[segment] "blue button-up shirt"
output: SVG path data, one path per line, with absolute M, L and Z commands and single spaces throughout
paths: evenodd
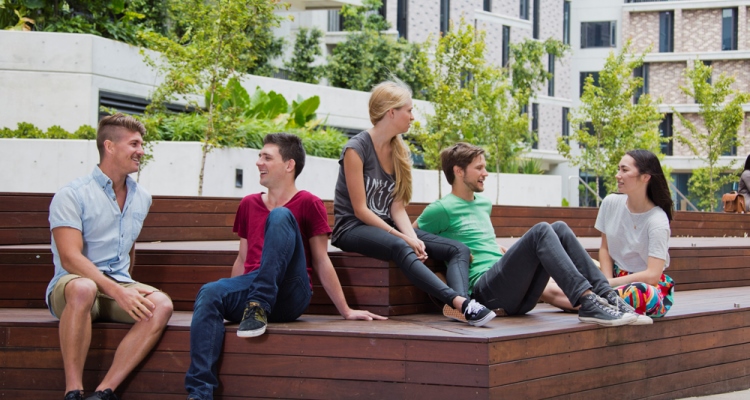
M 119 282 L 134 282 L 129 274 L 130 262 L 130 251 L 141 230 L 152 201 L 149 193 L 129 177 L 126 178 L 127 196 L 122 212 L 118 204 L 111 180 L 97 166 L 91 174 L 77 179 L 67 185 L 55 194 L 50 206 L 49 220 L 51 229 L 59 227 L 70 227 L 81 231 L 83 242 L 83 254 L 103 273 Z M 47 304 L 54 286 L 61 277 L 70 273 L 63 268 L 53 235 L 51 245 L 55 270 L 54 277 L 48 286 L 46 294 Z

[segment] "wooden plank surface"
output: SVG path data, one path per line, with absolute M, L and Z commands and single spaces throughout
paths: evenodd
M 298 323 L 270 324 L 267 335 L 247 340 L 235 337 L 236 325 L 229 325 L 219 371 L 223 386 L 219 394 L 228 397 L 240 395 L 319 398 L 378 397 L 385 393 L 394 398 L 423 398 L 428 395 L 438 398 L 541 398 L 602 398 L 621 393 L 618 398 L 640 398 L 679 391 L 685 395 L 710 390 L 739 388 L 750 370 L 745 355 L 750 349 L 750 288 L 678 293 L 672 313 L 651 326 L 608 328 L 578 323 L 576 316 L 541 306 L 526 317 L 497 318 L 485 328 L 472 328 L 434 314 L 396 317 L 386 321 L 344 321 L 339 318 L 305 315 Z M 6 389 L 25 396 L 33 388 L 51 391 L 64 385 L 57 339 L 57 321 L 42 310 L 0 310 L 0 384 Z M 165 334 L 156 349 L 123 386 L 124 398 L 140 398 L 141 392 L 180 394 L 187 365 L 190 313 L 175 313 Z M 129 325 L 97 322 L 85 375 L 87 383 L 98 381 L 110 363 L 114 349 Z M 257 382 L 275 382 L 285 387 L 256 389 Z M 265 365 L 261 370 L 251 366 Z

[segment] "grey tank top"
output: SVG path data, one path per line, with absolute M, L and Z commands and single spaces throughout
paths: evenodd
M 363 170 L 367 207 L 387 223 L 393 225 L 391 217 L 391 207 L 393 200 L 393 192 L 395 188 L 395 178 L 383 170 L 378 160 L 371 137 L 367 131 L 362 131 L 347 142 L 342 151 L 339 161 L 339 172 L 336 185 L 334 199 L 334 210 L 335 220 L 332 237 L 332 243 L 335 247 L 337 241 L 340 236 L 355 226 L 365 224 L 355 216 L 346 183 L 346 178 L 343 163 L 345 153 L 350 149 L 356 152 L 363 162 Z

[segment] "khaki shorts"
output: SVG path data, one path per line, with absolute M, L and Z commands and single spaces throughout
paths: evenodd
M 114 299 L 103 293 L 97 291 L 97 297 L 93 304 L 91 311 L 91 315 L 92 321 L 100 320 L 125 323 L 135 323 L 135 321 L 126 311 L 119 307 Z M 61 316 L 66 304 L 65 296 L 64 292 L 67 285 L 70 281 L 82 277 L 75 274 L 69 274 L 60 278 L 54 287 L 50 295 L 50 307 L 52 311 L 58 318 Z M 117 283 L 126 288 L 141 288 L 149 291 L 160 292 L 160 290 L 148 285 L 139 282 L 129 283 Z

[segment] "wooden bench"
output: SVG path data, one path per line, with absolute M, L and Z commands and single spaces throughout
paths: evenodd
M 242 340 L 235 335 L 237 325 L 228 325 L 218 372 L 221 386 L 216 396 L 221 399 L 290 398 L 344 399 L 351 398 L 395 399 L 510 399 L 575 398 L 670 399 L 726 392 L 750 388 L 750 288 L 721 289 L 679 292 L 670 314 L 652 325 L 606 328 L 579 323 L 576 316 L 541 305 L 527 316 L 498 318 L 482 328 L 473 328 L 432 313 L 395 317 L 385 321 L 344 321 L 340 317 L 304 315 L 298 322 L 270 325 L 265 336 Z M 43 309 L 0 309 L 0 390 L 4 396 L 22 399 L 47 399 L 61 396 L 65 388 L 57 334 L 57 322 Z M 118 390 L 123 399 L 161 400 L 184 399 L 184 376 L 189 364 L 189 335 L 190 313 L 176 312 L 156 348 Z M 99 382 L 112 360 L 114 350 L 130 326 L 121 324 L 95 322 L 91 348 L 84 373 L 85 387 L 92 388 Z
M 139 238 L 141 242 L 161 241 L 224 240 L 237 239 L 232 232 L 235 213 L 241 199 L 233 198 L 154 196 L 153 204 Z M 48 208 L 53 194 L 13 193 L 2 193 L 0 197 L 0 245 L 45 244 L 50 242 Z M 497 237 L 519 237 L 535 224 L 542 221 L 551 222 L 559 220 L 565 221 L 577 236 L 601 236 L 594 226 L 598 208 L 493 206 L 491 217 Z M 750 214 L 709 213 L 676 211 L 671 226 L 673 237 L 697 237 L 746 237 L 750 231 Z M 412 219 L 418 217 L 426 205 L 414 203 L 408 206 L 407 211 Z M 326 201 L 329 223 L 333 225 L 333 202 Z
M 171 295 L 177 310 L 190 311 L 199 288 L 205 283 L 229 276 L 236 253 L 237 241 L 186 244 L 154 243 L 137 245 L 134 278 L 160 288 Z M 329 253 L 342 285 L 346 297 L 351 307 L 362 308 L 384 315 L 404 315 L 435 310 L 435 305 L 424 292 L 414 287 L 397 267 L 390 263 L 332 249 Z M 750 250 L 747 239 L 734 239 L 726 246 L 719 246 L 723 239 L 695 238 L 673 238 L 670 249 L 671 263 L 668 272 L 675 281 L 677 291 L 700 289 L 750 286 Z M 0 284 L 0 307 L 44 307 L 44 295 L 46 287 L 53 274 L 52 256 L 48 246 L 21 246 L 14 248 L 0 248 L 0 276 L 4 277 Z M 336 310 L 314 275 L 314 295 L 307 313 L 324 314 L 337 314 Z M 592 257 L 598 258 L 598 240 L 586 239 L 584 243 Z M 500 240 L 509 246 L 513 239 Z M 441 270 L 440 266 L 429 264 L 434 270 Z

